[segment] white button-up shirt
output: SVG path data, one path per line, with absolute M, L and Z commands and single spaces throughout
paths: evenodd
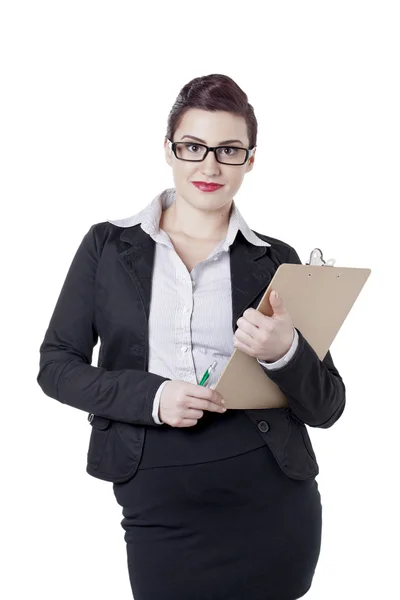
M 232 329 L 232 309 L 229 248 L 233 242 L 239 229 L 250 243 L 259 246 L 271 246 L 250 229 L 233 201 L 227 234 L 224 240 L 220 241 L 206 259 L 196 264 L 190 273 L 176 251 L 167 233 L 159 228 L 161 213 L 175 201 L 175 188 L 169 188 L 156 196 L 145 208 L 135 215 L 125 219 L 108 221 L 122 227 L 129 227 L 140 223 L 143 230 L 156 242 L 149 321 L 149 371 L 174 380 L 180 380 L 198 384 L 207 368 L 216 360 L 217 366 L 207 385 L 214 386 L 234 351 Z M 295 353 L 298 343 L 298 335 L 295 328 L 293 342 L 287 354 L 273 364 L 256 359 L 267 369 L 276 369 L 285 365 Z M 159 415 L 159 405 L 162 392 L 168 380 L 160 385 L 153 402 L 153 416 L 155 423 L 162 424 Z

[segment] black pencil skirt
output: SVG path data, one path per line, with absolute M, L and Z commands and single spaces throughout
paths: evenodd
M 316 479 L 294 480 L 285 475 L 278 466 L 267 445 L 227 459 L 189 465 L 139 469 L 130 481 L 113 485 L 115 497 L 122 508 L 123 518 L 121 522 L 126 543 L 128 569 L 134 600 L 294 600 L 303 596 L 310 589 L 320 552 L 322 521 L 322 508 Z

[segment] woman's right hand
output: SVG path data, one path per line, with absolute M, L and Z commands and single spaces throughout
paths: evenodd
M 162 422 L 174 427 L 190 427 L 196 425 L 198 421 L 203 415 L 204 410 L 223 413 L 226 409 L 221 402 L 222 398 L 221 394 L 213 389 L 190 383 L 179 380 L 173 380 L 167 382 L 162 391 L 159 406 L 159 417 Z

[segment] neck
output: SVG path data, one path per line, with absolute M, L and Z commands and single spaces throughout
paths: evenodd
M 176 194 L 176 198 L 172 205 L 163 211 L 160 220 L 160 228 L 168 232 L 179 234 L 197 241 L 218 241 L 224 239 L 226 236 L 229 224 L 232 205 L 232 201 L 225 205 L 214 210 L 205 211 L 197 208 L 191 205 Z

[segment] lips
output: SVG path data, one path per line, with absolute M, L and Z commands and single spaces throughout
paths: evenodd
M 192 182 L 198 189 L 202 191 L 209 192 L 215 191 L 224 186 L 220 184 L 208 183 L 210 184 L 208 184 L 204 182 Z

